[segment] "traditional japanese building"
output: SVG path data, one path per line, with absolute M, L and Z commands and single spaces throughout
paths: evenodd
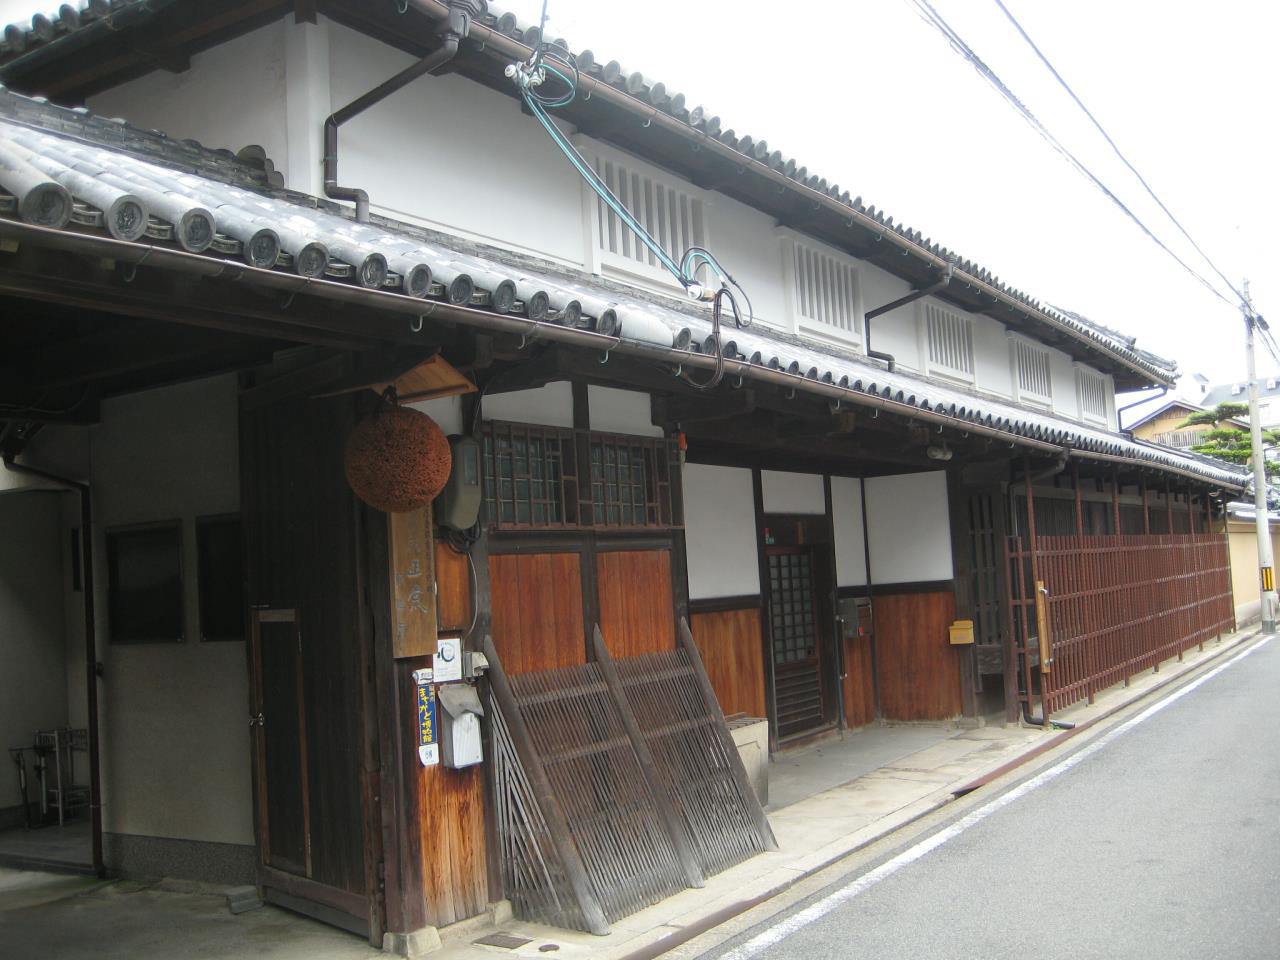
M 565 151 L 505 72 L 541 48 L 536 30 L 478 1 L 103 2 L 6 30 L 0 54 L 0 358 L 1 572 L 31 602 L 0 607 L 0 728 L 13 744 L 36 728 L 85 728 L 95 868 L 258 884 L 271 899 L 405 949 L 414 934 L 482 913 L 499 900 L 591 929 L 772 842 L 727 758 L 698 774 L 682 738 L 718 749 L 719 713 L 765 719 L 771 751 L 877 721 L 996 717 L 1033 722 L 1234 627 L 1222 505 L 1246 483 L 1231 467 L 1121 435 L 1115 392 L 1171 386 L 1177 369 L 1109 329 L 1047 306 L 799 164 L 763 139 L 724 130 L 711 111 L 604 56 L 578 51 L 575 97 L 551 111 Z M 386 513 L 355 496 L 344 460 L 352 433 L 395 405 L 429 415 L 452 447 L 390 472 L 452 468 L 453 485 L 433 507 Z M 605 820 L 611 844 L 663 850 L 643 879 L 602 880 L 581 832 Z M 719 800 L 743 813 L 731 836 L 703 847 L 687 784 L 715 775 Z M 736 301 L 694 299 L 668 268 L 696 247 L 721 263 Z M 692 712 L 673 734 L 635 690 L 664 678 Z M 459 732 L 482 713 L 483 762 L 464 762 L 425 722 Z M 598 774 L 570 797 L 557 771 L 588 755 Z M 5 774 L 0 807 L 18 801 Z

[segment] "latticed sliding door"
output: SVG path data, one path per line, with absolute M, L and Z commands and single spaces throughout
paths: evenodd
M 821 645 L 820 616 L 814 580 L 814 559 L 811 549 L 795 547 L 770 547 L 767 553 L 769 580 L 769 605 L 774 673 L 775 709 L 778 738 L 784 738 L 803 733 L 823 725 L 827 720 L 821 674 Z

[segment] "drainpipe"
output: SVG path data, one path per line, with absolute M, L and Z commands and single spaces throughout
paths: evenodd
M 871 320 L 941 289 L 950 283 L 954 273 L 954 263 L 948 261 L 944 276 L 933 284 L 910 293 L 891 302 L 864 313 L 864 342 L 866 346 L 866 355 L 870 358 L 886 362 L 888 371 L 894 372 L 897 359 L 891 354 L 871 349 Z
M 11 457 L 6 457 L 3 462 L 6 469 L 53 482 L 79 493 L 81 504 L 81 553 L 83 572 L 82 586 L 84 615 L 86 680 L 90 777 L 90 813 L 92 840 L 92 866 L 99 879 L 106 876 L 103 858 L 98 708 L 98 668 L 94 603 L 93 554 L 91 491 L 89 483 L 72 480 L 37 468 L 15 463 Z
M 357 222 L 369 222 L 370 216 L 368 193 L 363 189 L 340 186 L 337 181 L 338 127 L 421 76 L 435 71 L 453 59 L 463 38 L 468 37 L 473 19 L 485 10 L 484 0 L 449 0 L 446 19 L 438 31 L 442 38 L 442 45 L 420 60 L 330 115 L 324 123 L 323 139 L 323 183 L 325 195 L 332 199 L 355 202 Z

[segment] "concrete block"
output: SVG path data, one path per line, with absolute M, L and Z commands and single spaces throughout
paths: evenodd
M 762 806 L 767 805 L 769 788 L 768 764 L 769 760 L 768 737 L 768 721 L 762 718 L 739 718 L 728 721 L 728 726 L 750 781 Z
M 383 951 L 410 960 L 426 956 L 431 953 L 442 949 L 443 945 L 437 928 L 429 926 L 407 933 L 384 932 Z
M 260 908 L 264 905 L 256 887 L 250 886 L 231 888 L 225 892 L 228 908 L 233 915 L 237 915 Z

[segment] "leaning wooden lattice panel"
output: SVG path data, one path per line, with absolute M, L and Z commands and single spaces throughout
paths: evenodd
M 527 724 L 596 897 L 609 921 L 620 919 L 684 888 L 683 876 L 651 791 L 598 665 L 593 663 L 511 677 L 511 686 L 523 718 Z
M 758 853 L 777 847 L 763 809 L 750 785 L 687 628 L 682 621 L 680 648 L 615 661 L 626 697 L 654 761 L 656 776 L 682 821 L 701 869 L 707 875 L 718 873 Z
M 488 711 L 493 727 L 493 747 L 492 770 L 498 835 L 501 853 L 503 888 L 517 916 L 571 929 L 591 930 L 576 900 L 529 781 L 521 765 L 501 711 L 495 706 Z

